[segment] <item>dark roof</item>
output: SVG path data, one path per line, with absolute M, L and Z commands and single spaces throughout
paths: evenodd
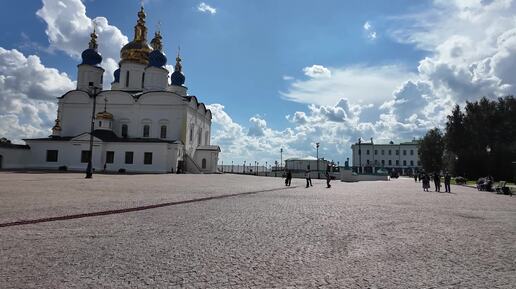
M 105 142 L 124 142 L 155 143 L 168 143 L 172 144 L 179 142 L 175 140 L 166 140 L 155 138 L 121 138 L 117 136 L 114 132 L 107 130 L 96 130 L 93 132 L 93 136 Z M 68 141 L 78 136 L 71 137 L 66 137 L 53 136 L 46 138 L 42 138 L 26 139 L 29 140 L 34 140 L 39 141 L 37 140 L 48 141 Z M 82 134 L 78 135 L 79 136 L 87 133 Z
M 31 148 L 27 145 L 15 144 L 13 144 L 9 142 L 0 142 L 0 148 L 4 148 L 19 149 L 29 149 Z

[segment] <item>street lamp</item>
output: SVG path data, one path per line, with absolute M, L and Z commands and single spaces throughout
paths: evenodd
M 490 146 L 488 144 L 486 147 L 486 151 L 488 155 L 488 159 L 487 172 L 488 172 L 487 174 L 489 177 L 490 171 L 490 154 L 492 150 Z
M 319 165 L 319 161 L 318 152 L 320 144 L 318 141 L 316 144 L 316 151 L 317 149 L 316 156 L 316 165 L 318 177 L 318 179 L 320 178 Z
M 245 174 L 245 170 L 246 162 L 244 159 L 243 168 L 243 174 Z
M 233 167 L 233 161 L 232 159 L 231 166 L 231 173 L 233 173 L 234 172 Z
M 92 164 L 92 157 L 93 141 L 94 123 L 96 104 L 96 99 L 98 95 L 102 89 L 98 87 L 94 86 L 93 82 L 89 82 L 89 89 L 87 92 L 92 99 L 93 97 L 93 104 L 91 120 L 90 129 L 89 150 L 88 162 L 86 170 L 86 174 L 85 178 L 90 179 L 88 178 L 92 178 L 93 171 Z
M 283 164 L 282 157 L 283 152 L 283 148 L 281 148 L 280 151 L 280 166 L 281 168 Z
M 359 148 L 358 152 L 359 158 L 359 173 L 362 173 L 362 169 L 361 154 L 361 138 L 359 138 L 358 141 Z
M 268 164 L 267 160 L 265 163 L 266 164 L 265 167 L 265 176 L 267 176 L 268 172 L 267 168 Z

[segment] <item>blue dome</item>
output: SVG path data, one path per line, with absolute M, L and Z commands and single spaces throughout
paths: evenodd
M 185 82 L 185 77 L 183 73 L 179 71 L 174 71 L 171 76 L 171 84 L 173 85 L 182 86 Z
M 167 59 L 166 57 L 161 51 L 157 50 L 153 50 L 149 55 L 149 66 L 158 67 L 162 67 L 166 65 Z
M 118 69 L 114 71 L 114 82 L 117 83 L 119 82 L 120 78 L 120 68 L 118 68 Z
M 82 64 L 93 65 L 97 65 L 101 63 L 102 61 L 102 56 L 95 50 L 90 48 L 85 50 L 82 53 Z

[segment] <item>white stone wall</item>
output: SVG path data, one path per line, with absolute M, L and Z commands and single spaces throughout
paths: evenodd
M 0 169 L 21 169 L 25 168 L 28 161 L 30 157 L 30 149 L 10 148 L 0 147 L 0 152 L 1 160 Z
M 78 65 L 78 69 L 77 90 L 89 90 L 91 81 L 95 87 L 102 88 L 104 69 L 100 67 L 83 64 Z

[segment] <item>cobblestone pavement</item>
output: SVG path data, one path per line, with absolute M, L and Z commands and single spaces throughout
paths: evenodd
M 279 188 L 273 191 L 184 204 L 136 212 L 20 226 L 0 228 L 0 288 L 516 288 L 516 198 L 477 191 L 471 188 L 452 186 L 453 194 L 425 192 L 413 180 L 401 179 L 388 182 L 334 183 L 331 189 L 324 188 L 323 181 L 314 180 L 314 188 L 304 189 L 302 180 L 293 180 L 294 189 L 283 189 L 280 179 L 223 175 L 178 176 L 172 175 L 128 176 L 96 176 L 95 182 L 86 183 L 76 174 L 53 174 L 41 175 L 0 173 L 0 210 L 2 222 L 24 218 L 101 209 L 174 200 L 183 200 L 205 196 Z M 26 212 L 35 209 L 36 213 Z

